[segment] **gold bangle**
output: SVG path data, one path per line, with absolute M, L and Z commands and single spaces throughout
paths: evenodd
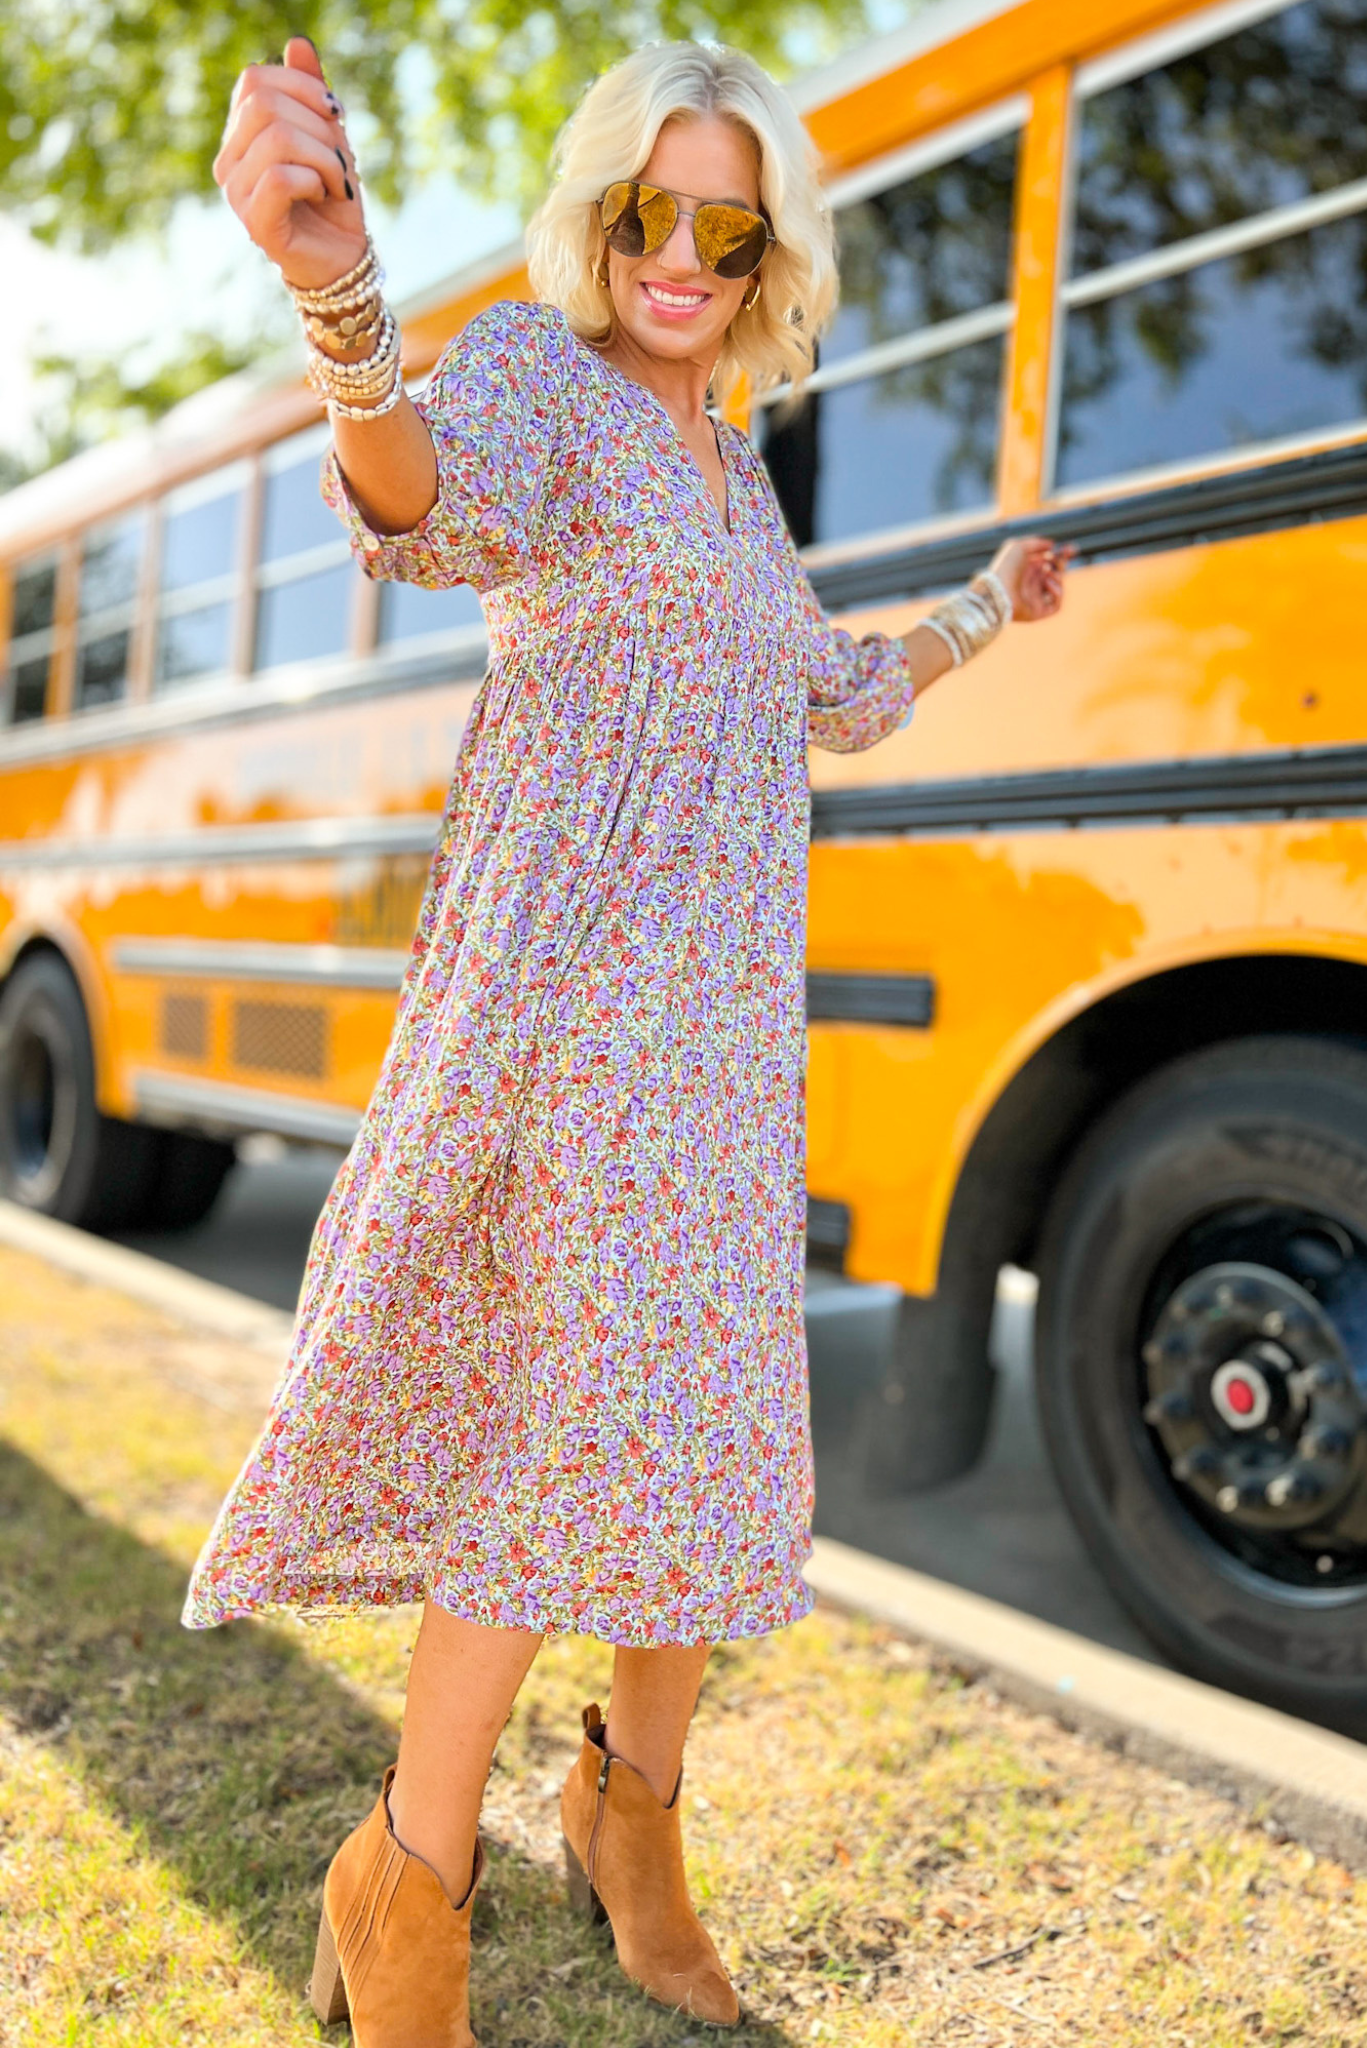
M 371 355 L 354 362 L 341 361 L 326 354 L 311 343 L 310 353 L 325 362 L 329 373 L 344 382 L 362 380 L 369 376 L 380 357 L 396 343 L 398 331 L 391 312 L 385 306 L 378 324 L 378 337 L 375 350 Z
M 379 333 L 382 326 L 385 307 L 382 299 L 375 297 L 354 315 L 349 314 L 339 322 L 333 323 L 316 316 L 306 316 L 303 323 L 307 334 L 316 345 L 326 344 L 345 352 L 360 347 L 365 340 Z
M 372 356 L 353 364 L 341 363 L 310 344 L 307 374 L 309 384 L 324 401 L 350 404 L 389 396 L 401 375 L 401 336 L 392 315 L 386 307 L 382 320 L 380 340 Z

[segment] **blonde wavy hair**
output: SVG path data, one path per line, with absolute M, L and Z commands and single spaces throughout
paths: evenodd
M 727 47 L 688 42 L 647 44 L 597 79 L 561 132 L 555 147 L 556 182 L 527 227 L 529 275 L 537 298 L 561 308 L 572 330 L 593 343 L 607 339 L 613 324 L 612 298 L 597 274 L 607 248 L 596 204 L 611 183 L 641 175 L 663 126 L 671 120 L 721 116 L 736 123 L 752 137 L 759 157 L 759 194 L 775 238 L 761 269 L 762 289 L 754 307 L 740 309 L 729 327 L 712 379 L 713 397 L 723 405 L 744 378 L 755 395 L 784 383 L 798 390 L 811 371 L 815 341 L 835 307 L 838 285 L 832 212 L 818 179 L 818 155 L 788 97 L 751 57 Z

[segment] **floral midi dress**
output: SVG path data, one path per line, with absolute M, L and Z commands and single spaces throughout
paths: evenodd
M 289 1359 L 265 1421 L 196 1561 L 181 1619 L 194 1629 L 271 1608 L 305 1619 L 424 1598 L 472 1621 L 644 1646 L 759 1635 L 808 1613 L 812 1472 L 803 1312 L 807 743 L 845 751 L 870 746 L 908 719 L 913 686 L 900 642 L 834 629 L 814 598 L 757 455 L 738 428 L 719 427 L 729 515 L 726 522 L 660 400 L 575 335 L 556 308 L 503 303 L 479 315 L 445 353 L 420 404 L 438 453 L 437 503 L 412 531 L 386 538 L 367 529 L 330 455 L 322 483 L 368 575 L 436 588 L 467 580 L 484 600 L 490 661 L 461 744 L 387 1054 L 368 1109 L 314 1231 Z

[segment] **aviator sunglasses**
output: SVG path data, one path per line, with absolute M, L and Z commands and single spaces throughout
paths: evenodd
M 695 246 L 701 262 L 721 278 L 735 280 L 754 274 L 775 238 L 763 216 L 740 206 L 708 202 L 690 213 L 679 202 L 679 195 L 638 181 L 625 181 L 611 184 L 599 203 L 602 227 L 609 248 L 625 257 L 637 257 L 654 252 L 666 244 L 680 217 L 692 218 Z

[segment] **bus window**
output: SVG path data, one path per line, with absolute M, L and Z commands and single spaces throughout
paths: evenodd
M 163 503 L 158 570 L 158 610 L 155 685 L 159 691 L 199 677 L 225 672 L 231 664 L 232 632 L 246 469 L 241 463 L 215 473 L 168 497 Z
M 17 724 L 39 718 L 44 714 L 54 631 L 57 567 L 53 555 L 18 565 L 14 573 L 11 628 L 5 685 L 0 692 L 0 723 Z
M 78 605 L 77 650 L 73 703 L 79 710 L 121 699 L 127 691 L 129 654 L 146 530 L 145 512 L 141 510 L 86 532 L 82 545 Z
M 256 572 L 255 669 L 264 670 L 289 662 L 344 653 L 350 644 L 350 614 L 356 575 L 346 538 L 335 516 L 321 498 L 319 484 L 320 460 L 330 440 L 325 424 L 298 435 L 270 450 L 265 458 L 260 559 Z
M 1009 272 L 1018 133 L 1014 114 L 972 145 L 905 175 L 889 164 L 860 177 L 838 208 L 842 299 L 808 395 L 796 412 L 778 403 L 761 412 L 758 437 L 798 544 L 837 540 L 992 503 L 1006 334 L 1010 323 Z
M 483 623 L 483 613 L 477 593 L 468 585 L 457 585 L 441 590 L 429 590 L 413 584 L 395 583 L 381 584 L 378 638 L 383 646 L 430 634 Z
M 1079 113 L 1072 276 L 1064 294 L 1067 311 L 1056 482 L 1067 486 L 1367 421 L 1367 11 L 1359 0 L 1303 0 L 1279 14 L 1084 97 Z

